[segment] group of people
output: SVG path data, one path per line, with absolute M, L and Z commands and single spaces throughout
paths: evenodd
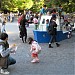
M 8 38 L 8 34 L 6 33 L 1 33 L 0 38 L 0 73 L 3 74 L 7 74 L 11 73 L 7 70 L 10 64 L 11 65 L 12 65 L 16 63 L 16 60 L 11 57 L 10 54 L 11 53 L 15 53 L 15 49 L 13 49 L 17 46 L 14 44 L 10 46 L 9 47 Z M 29 37 L 28 40 L 28 44 L 31 44 L 31 50 L 30 48 L 31 55 L 33 60 L 30 62 L 34 63 L 38 63 L 39 61 L 38 55 L 41 51 L 41 48 L 39 44 L 35 41 L 34 40 L 32 37 Z
M 16 51 L 14 49 L 16 45 L 12 44 L 14 45 L 9 46 L 8 39 L 8 34 L 6 32 L 2 32 L 0 36 L 0 73 L 5 74 L 7 74 L 11 73 L 7 71 L 9 65 L 15 64 L 16 62 L 16 60 L 11 57 L 10 54 L 10 53 L 14 53 Z M 26 26 L 25 26 L 28 21 L 25 17 L 27 16 L 23 14 L 18 20 L 20 33 L 20 37 L 22 38 L 23 43 L 26 42 L 28 42 L 28 44 L 31 44 L 31 49 L 30 50 L 32 58 L 32 61 L 30 62 L 34 63 L 38 63 L 40 61 L 38 55 L 41 51 L 41 48 L 37 41 L 36 41 L 31 37 L 30 36 L 27 41 L 27 32 Z M 56 15 L 53 15 L 51 19 L 50 24 L 48 20 L 47 21 L 47 32 L 51 35 L 51 39 L 49 43 L 49 48 L 53 48 L 51 44 L 54 42 L 55 42 L 57 47 L 61 46 L 60 45 L 60 43 L 59 45 L 56 38 L 57 32 L 57 28 L 56 19 Z M 44 9 L 42 9 L 41 14 L 42 16 L 42 13 L 46 14 L 44 12 L 46 11 L 43 12 Z M 3 25 L 5 25 L 6 21 L 4 19 Z M 37 24 L 36 21 L 35 24 Z M 44 7 L 46 7 L 45 5 Z M 34 20 L 35 22 L 35 19 Z M 24 37 L 26 38 L 23 38 Z
M 11 13 L 7 13 L 7 19 L 9 22 L 13 22 L 14 20 L 15 15 L 14 14 L 13 12 L 9 12 Z
M 53 48 L 53 46 L 51 44 L 55 42 L 57 47 L 61 46 L 60 45 L 60 43 L 59 45 L 56 38 L 57 34 L 57 30 L 56 17 L 56 10 L 53 9 L 52 12 L 52 16 L 49 23 L 49 19 L 46 20 L 46 29 L 48 33 L 51 37 L 50 41 L 49 42 L 49 48 Z M 48 14 L 48 11 L 46 9 L 46 5 L 43 5 L 43 7 L 40 12 L 40 19 L 42 15 L 44 15 Z

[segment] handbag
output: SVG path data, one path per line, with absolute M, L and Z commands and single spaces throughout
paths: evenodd
M 0 60 L 0 66 L 3 67 L 7 66 L 7 57 L 1 57 Z

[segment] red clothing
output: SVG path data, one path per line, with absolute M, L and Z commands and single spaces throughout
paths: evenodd
M 21 20 L 23 16 L 23 15 L 21 15 L 18 19 L 18 23 L 19 25 Z
M 31 53 L 31 56 L 35 58 L 36 57 L 38 57 L 38 51 L 42 49 L 41 48 L 37 42 L 35 41 L 33 41 L 31 45 L 31 51 L 30 49 Z
M 32 53 L 32 57 L 38 57 L 38 54 L 36 53 Z

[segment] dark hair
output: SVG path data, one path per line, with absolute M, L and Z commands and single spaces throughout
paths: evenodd
M 56 18 L 56 15 L 54 14 L 53 13 L 52 18 Z
M 43 7 L 46 7 L 46 5 L 43 5 Z
M 57 9 L 54 9 L 53 8 L 52 13 L 57 11 L 55 10 Z
M 33 40 L 32 36 L 31 38 L 30 36 L 28 39 L 28 44 L 31 44 Z
M 1 33 L 0 36 L 1 41 L 2 40 L 6 40 L 4 39 L 8 38 L 8 34 L 4 33 Z
M 49 22 L 49 19 L 47 19 L 46 22 Z
M 56 15 L 54 13 L 52 16 L 53 21 L 54 20 L 56 19 Z

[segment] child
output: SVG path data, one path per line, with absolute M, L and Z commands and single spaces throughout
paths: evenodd
M 46 22 L 46 31 L 48 29 L 49 23 L 49 19 L 47 19 Z
M 33 20 L 33 22 L 35 25 L 35 30 L 39 29 L 38 28 L 38 20 L 36 15 Z
M 40 62 L 39 61 L 38 55 L 41 50 L 41 48 L 37 42 L 32 39 L 34 38 L 30 37 L 28 39 L 28 44 L 31 44 L 31 50 L 30 48 L 31 55 L 33 59 L 31 62 L 34 63 Z

